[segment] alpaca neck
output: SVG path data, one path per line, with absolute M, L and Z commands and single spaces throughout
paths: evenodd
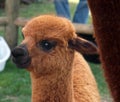
M 32 73 L 31 72 L 32 86 L 32 102 L 73 102 L 73 95 L 72 91 L 73 93 L 72 77 L 72 72 L 71 72 L 66 75 L 65 74 L 64 72 L 59 73 L 61 72 L 55 74 L 49 75 L 45 75 L 37 77 Z

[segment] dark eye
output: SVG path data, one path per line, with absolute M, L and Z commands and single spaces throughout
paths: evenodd
M 52 49 L 56 46 L 56 42 L 54 41 L 43 40 L 40 42 L 39 43 L 40 48 L 42 48 L 42 50 L 46 51 L 50 51 Z

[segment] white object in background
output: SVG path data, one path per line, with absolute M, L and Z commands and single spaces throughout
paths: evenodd
M 10 56 L 11 52 L 9 47 L 3 37 L 0 36 L 0 71 L 3 71 L 5 66 L 6 62 Z

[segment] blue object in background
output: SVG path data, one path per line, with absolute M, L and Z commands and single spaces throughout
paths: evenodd
M 79 2 L 76 9 L 73 19 L 73 22 L 76 23 L 83 23 L 83 24 L 87 23 L 88 20 L 89 10 L 87 2 L 87 0 L 79 0 Z M 55 7 L 57 14 L 57 15 L 65 17 L 69 19 L 71 19 L 70 12 L 70 10 L 68 0 L 54 0 Z

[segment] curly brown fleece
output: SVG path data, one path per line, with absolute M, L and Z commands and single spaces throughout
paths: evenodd
M 25 38 L 22 43 L 27 45 L 28 51 L 32 59 L 31 60 L 31 65 L 27 68 L 30 72 L 31 77 L 32 81 L 32 102 L 100 102 L 100 99 L 95 79 L 88 65 L 80 53 L 76 52 L 78 51 L 82 53 L 87 53 L 91 54 L 93 53 L 97 53 L 95 46 L 87 41 L 81 38 L 77 37 L 77 36 L 71 22 L 65 18 L 47 15 L 43 15 L 43 16 L 36 17 L 26 24 L 26 25 L 23 29 L 24 38 Z M 44 50 L 39 44 L 42 40 L 43 41 L 55 42 L 56 44 L 54 48 L 48 51 Z

